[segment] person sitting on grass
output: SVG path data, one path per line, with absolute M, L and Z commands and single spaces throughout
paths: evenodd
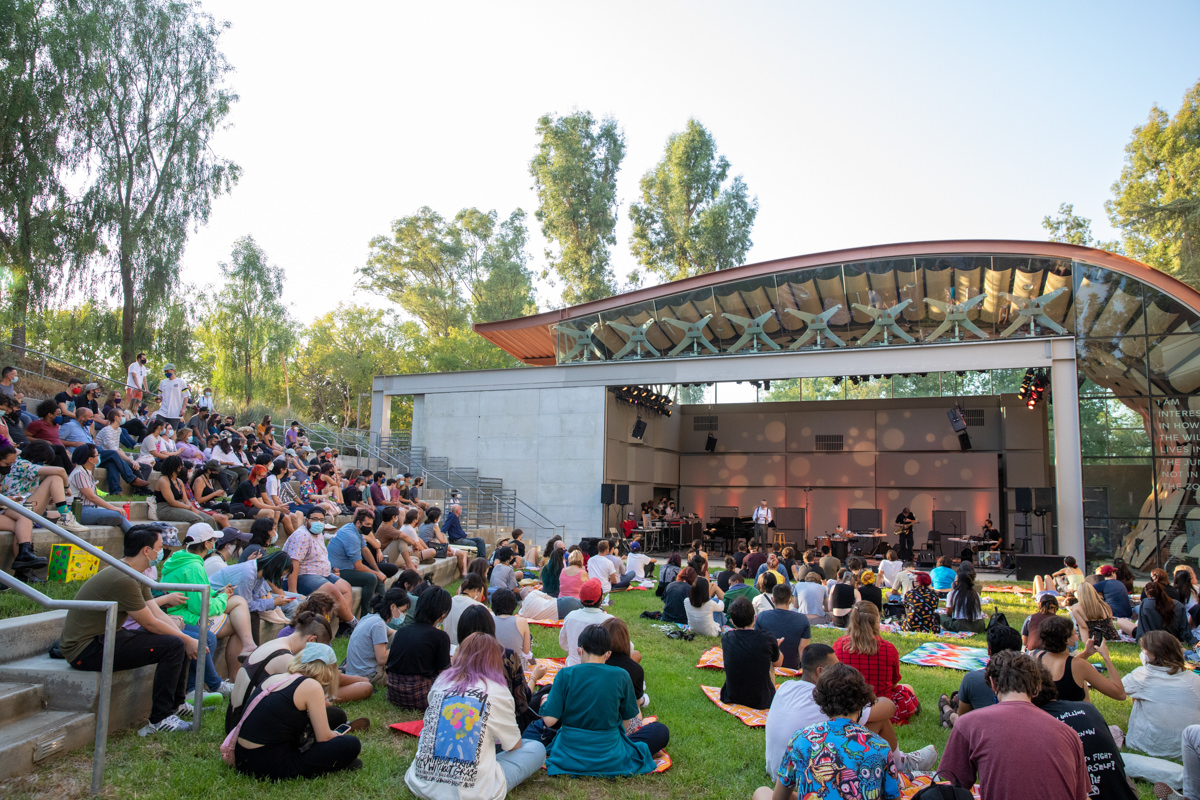
M 1057 597 L 1049 594 L 1042 596 L 1038 602 L 1038 611 L 1026 618 L 1022 625 L 1021 631 L 1023 648 L 1027 653 L 1043 649 L 1040 632 L 1040 625 L 1043 620 L 1056 616 L 1060 608 Z
M 1085 579 L 1085 573 L 1078 567 L 1076 559 L 1072 556 L 1067 556 L 1063 558 L 1064 567 L 1051 575 L 1034 577 L 1034 589 L 1035 595 L 1048 589 L 1056 588 L 1062 594 L 1072 594 Z
M 559 634 L 559 645 L 567 653 L 566 666 L 572 666 L 579 663 L 578 637 L 587 626 L 601 624 L 609 618 L 608 614 L 601 609 L 600 604 L 603 596 L 600 580 L 590 579 L 581 586 L 579 599 L 582 607 L 568 614 L 563 620 L 563 624 Z
M 660 620 L 665 623 L 687 624 L 688 620 L 686 605 L 690 596 L 691 589 L 697 578 L 695 570 L 689 566 L 684 568 L 678 572 L 673 582 L 665 588 L 663 595 L 663 609 Z
M 905 613 L 901 626 L 904 631 L 914 632 L 941 633 L 941 623 L 937 611 L 939 597 L 932 587 L 930 574 L 916 571 L 913 575 L 913 586 L 904 594 L 903 601 Z
M 843 664 L 833 663 L 823 669 L 810 694 L 825 720 L 793 732 L 776 768 L 774 788 L 760 787 L 753 794 L 754 800 L 837 799 L 853 800 L 866 797 L 882 800 L 895 800 L 900 797 L 900 784 L 890 744 L 880 736 L 860 724 L 864 708 L 873 704 L 877 698 L 858 670 Z
M 536 664 L 528 676 L 525 671 L 525 663 L 520 653 L 501 645 L 502 655 L 501 659 L 504 681 L 511 693 L 517 725 L 522 732 L 539 716 L 531 706 L 531 701 L 537 689 L 536 682 L 548 672 L 544 665 Z M 456 630 L 460 642 L 465 642 L 472 634 L 479 633 L 495 638 L 496 620 L 485 606 L 471 606 L 460 616 Z
M 402 626 L 392 637 L 386 670 L 387 698 L 390 703 L 403 709 L 424 710 L 428 707 L 429 693 L 434 681 L 450 664 L 450 636 L 438 627 L 445 620 L 452 607 L 451 596 L 441 587 L 431 586 L 421 594 L 416 607 L 412 624 Z
M 879 697 L 887 697 L 895 703 L 897 709 L 892 721 L 896 724 L 904 724 L 919 710 L 920 704 L 912 687 L 901 683 L 900 665 L 898 652 L 892 643 L 879 636 L 879 611 L 872 603 L 861 601 L 855 604 L 849 615 L 848 633 L 837 640 L 833 646 L 840 662 L 854 667 L 860 671 Z
M 227 639 L 225 657 L 226 674 L 236 675 L 240 659 L 249 656 L 256 647 L 252 636 L 250 614 L 246 599 L 236 594 L 233 584 L 225 584 L 222 588 L 212 592 L 208 600 L 209 646 L 206 656 L 205 682 L 210 691 L 219 691 L 227 697 L 232 692 L 233 683 L 222 680 L 213 663 L 213 656 L 219 639 Z M 162 566 L 162 582 L 167 583 L 194 584 L 209 584 L 209 578 L 203 562 L 217 540 L 217 534 L 208 523 L 197 523 L 189 527 L 183 542 L 184 548 L 174 553 Z M 190 636 L 198 637 L 203 600 L 199 592 L 185 592 L 187 602 L 170 608 L 166 613 L 181 619 L 184 624 L 183 631 Z M 195 684 L 194 669 L 189 678 L 189 691 Z
M 474 572 L 468 572 L 460 582 L 458 594 L 453 597 L 451 609 L 444 622 L 443 629 L 449 635 L 452 651 L 458 645 L 457 626 L 459 617 L 469 606 L 482 605 L 486 595 L 486 584 L 484 579 Z
M 117 605 L 117 623 L 112 662 L 114 670 L 127 670 L 151 664 L 157 664 L 151 688 L 152 704 L 148 724 L 137 732 L 141 736 L 164 732 L 188 731 L 192 726 L 177 715 L 183 709 L 189 662 L 198 658 L 198 640 L 182 632 L 175 618 L 168 616 L 153 600 L 149 586 L 113 566 L 105 566 L 81 586 L 74 597 L 78 600 L 116 601 Z M 61 652 L 71 668 L 88 672 L 101 672 L 104 662 L 106 615 L 104 611 L 69 609 L 64 620 L 60 641 Z M 124 535 L 122 561 L 133 571 L 143 573 L 161 559 L 162 537 L 158 529 L 147 525 L 137 525 Z M 124 628 L 126 621 L 131 618 L 141 627 L 137 630 Z
M 773 591 L 778 583 L 777 572 L 773 571 L 767 571 L 760 576 L 757 583 L 757 587 L 761 593 L 753 598 L 752 602 L 756 615 L 774 607 Z
M 642 551 L 642 543 L 636 540 L 629 543 L 630 552 L 627 561 L 628 568 L 634 575 L 634 579 L 652 579 L 656 563 L 656 559 L 650 557 Z
M 985 670 L 981 668 L 966 673 L 954 698 L 941 695 L 938 702 L 942 727 L 951 728 L 959 717 L 977 709 L 988 707 L 996 703 L 996 698 L 986 680 Z M 1014 629 L 1006 625 L 993 625 L 987 629 L 987 651 L 990 659 L 999 653 L 1007 651 L 1021 652 L 1022 642 L 1020 634 Z
M 631 575 L 627 577 L 622 575 L 618 568 L 608 556 L 610 546 L 606 540 L 602 540 L 597 543 L 597 555 L 589 559 L 587 563 L 587 571 L 590 578 L 599 580 L 605 593 L 615 590 L 627 589 L 632 579 Z
M 388 659 L 388 646 L 392 633 L 400 627 L 412 602 L 403 587 L 393 586 L 387 592 L 372 599 L 370 609 L 371 613 L 361 619 L 351 635 L 347 647 L 344 674 L 366 678 L 374 685 L 384 685 L 384 668 Z
M 794 584 L 792 589 L 797 611 L 805 615 L 810 624 L 822 624 L 828 621 L 826 592 L 823 577 L 819 570 L 811 570 L 804 574 L 801 567 L 802 577 Z
M 1041 691 L 1042 669 L 1027 655 L 1005 650 L 991 659 L 985 671 L 985 677 L 998 702 L 961 718 L 953 729 L 938 768 L 941 778 L 955 781 L 960 787 L 980 783 L 979 796 L 991 800 L 1026 800 L 1037 797 L 1085 800 L 1089 795 L 1091 784 L 1079 736 L 1068 726 L 1037 708 L 1030 701 Z
M 484 633 L 472 633 L 463 642 L 451 666 L 441 674 L 431 688 L 425 722 L 414 758 L 405 775 L 405 783 L 412 793 L 423 800 L 442 800 L 446 798 L 502 798 L 539 770 L 546 761 L 546 749 L 540 741 L 522 739 L 515 717 L 512 697 L 505 685 L 501 661 L 501 649 L 494 638 Z
M 654 754 L 665 748 L 669 741 L 669 729 L 659 721 L 643 725 L 631 734 L 626 729 L 640 714 L 633 684 L 626 670 L 606 664 L 612 649 L 610 633 L 602 624 L 592 624 L 580 631 L 576 649 L 576 663 L 560 670 L 540 710 L 543 718 L 526 728 L 525 738 L 543 741 L 550 739 L 546 764 L 548 775 L 615 777 L 649 773 L 655 770 Z
M 947 614 L 941 615 L 941 626 L 949 631 L 981 633 L 986 629 L 987 615 L 982 611 L 981 598 L 975 586 L 976 572 L 969 562 L 964 562 L 959 568 L 957 577 L 946 598 Z
M 932 587 L 941 597 L 945 597 L 957 577 L 956 573 L 950 565 L 950 557 L 943 555 L 937 559 L 935 568 L 930 572 Z
M 754 587 L 745 583 L 745 577 L 739 572 L 734 572 L 729 579 L 729 589 L 725 591 L 723 600 L 727 610 L 731 603 L 739 597 L 744 597 L 752 603 L 755 598 L 760 594 Z M 665 577 L 666 570 L 664 567 L 663 573 Z
M 558 598 L 560 589 L 560 576 L 566 565 L 565 549 L 556 545 L 551 550 L 550 555 L 544 559 L 540 572 L 540 578 L 542 586 L 541 591 L 553 598 Z
M 766 770 L 769 777 L 775 776 L 789 741 L 796 732 L 831 719 L 820 709 L 813 696 L 815 686 L 826 669 L 839 663 L 831 647 L 823 643 L 814 643 L 805 648 L 801 661 L 803 675 L 800 680 L 787 681 L 780 685 L 771 706 L 766 725 Z M 883 738 L 892 750 L 894 760 L 899 770 L 908 773 L 932 769 L 937 759 L 937 750 L 932 744 L 910 753 L 902 753 L 898 748 L 897 736 L 891 719 L 895 712 L 895 704 L 887 698 L 876 698 L 873 703 L 861 709 L 859 724 Z
M 496 637 L 503 647 L 515 651 L 522 659 L 523 663 L 532 663 L 532 640 L 528 621 L 521 617 L 515 615 L 519 604 L 517 594 L 507 589 L 497 589 L 490 600 L 495 620 Z
M 845 569 L 838 574 L 836 582 L 829 585 L 828 592 L 828 605 L 831 621 L 834 626 L 843 628 L 847 627 L 851 610 L 860 599 L 856 586 L 856 578 L 851 570 Z
M 1072 656 L 1068 649 L 1079 642 L 1078 634 L 1072 621 L 1066 617 L 1055 616 L 1043 620 L 1038 626 L 1043 650 L 1031 653 L 1037 661 L 1046 667 L 1056 683 L 1059 698 L 1070 701 L 1087 701 L 1089 696 L 1088 691 L 1089 685 L 1114 700 L 1123 701 L 1126 697 L 1120 674 L 1112 663 L 1106 643 L 1102 639 L 1098 648 L 1093 639 L 1089 637 L 1082 652 Z M 1089 661 L 1090 657 L 1097 653 L 1102 657 L 1107 671 L 1102 675 Z
M 312 599 L 302 602 L 293 616 L 290 631 L 286 636 L 268 641 L 259 646 L 243 663 L 235 676 L 234 687 L 227 706 L 225 725 L 225 734 L 233 730 L 243 713 L 247 696 L 259 687 L 268 677 L 286 672 L 288 664 L 294 655 L 301 652 L 305 645 L 310 642 L 328 643 L 332 640 L 333 632 L 329 621 L 320 608 L 313 608 L 323 601 L 332 611 L 332 602 L 327 596 L 319 595 Z M 336 727 L 346 721 L 345 713 L 333 705 L 328 707 L 330 727 Z
M 1137 800 L 1138 794 L 1132 782 L 1127 776 L 1120 749 L 1103 714 L 1090 703 L 1058 700 L 1056 685 L 1043 666 L 1040 692 L 1032 700 L 1033 704 L 1073 729 L 1080 738 L 1091 784 L 1088 796 L 1108 800 Z
M 772 551 L 767 554 L 765 562 L 758 567 L 755 576 L 755 582 L 762 592 L 766 593 L 770 592 L 763 583 L 763 576 L 769 573 L 774 575 L 776 584 L 781 583 L 790 586 L 790 580 L 785 568 L 775 553 Z
M 1116 620 L 1112 609 L 1102 598 L 1092 585 L 1085 582 L 1080 584 L 1075 593 L 1078 602 L 1070 608 L 1070 613 L 1080 631 L 1086 631 L 1089 637 L 1101 636 L 1105 641 L 1120 641 L 1119 627 L 1122 632 L 1132 635 L 1136 629 L 1136 624 L 1129 620 Z
M 1170 591 L 1174 591 L 1173 587 L 1157 581 L 1147 582 L 1144 591 L 1144 598 L 1139 608 L 1139 617 L 1134 636 L 1140 640 L 1146 633 L 1156 630 L 1162 630 L 1172 635 L 1185 645 L 1191 645 L 1196 639 L 1190 627 L 1188 615 L 1182 603 L 1170 595 Z
M 728 622 L 734 629 L 723 633 L 721 640 L 725 671 L 725 680 L 719 697 L 723 703 L 743 705 L 751 708 L 768 709 L 775 694 L 774 668 L 782 664 L 783 656 L 779 646 L 781 641 L 753 628 L 755 617 L 752 603 L 742 596 L 731 603 L 728 610 Z
M 1175 637 L 1164 631 L 1150 631 L 1140 639 L 1142 664 L 1122 680 L 1125 692 L 1133 701 L 1125 744 L 1129 747 L 1157 757 L 1179 759 L 1183 753 L 1181 739 L 1184 729 L 1190 725 L 1200 724 L 1200 677 L 1187 668 L 1182 647 Z
M 356 737 L 339 733 L 330 728 L 325 701 L 336 692 L 338 684 L 337 656 L 328 644 L 309 642 L 288 664 L 287 673 L 267 678 L 246 703 L 254 703 L 258 693 L 267 692 L 253 708 L 247 708 L 235 747 L 235 768 L 241 773 L 261 779 L 278 780 L 313 777 L 343 770 L 361 768 L 362 762 L 358 758 L 362 744 Z M 307 742 L 306 732 L 311 729 L 313 741 Z
M 641 653 L 632 648 L 628 626 L 621 618 L 610 617 L 602 623 L 609 633 L 611 642 L 611 654 L 605 663 L 624 669 L 630 676 L 640 708 L 649 705 L 649 696 L 645 691 L 645 680 L 644 671 L 640 663 L 642 659 Z
M 811 638 L 811 628 L 807 615 L 795 611 L 790 606 L 792 596 L 789 587 L 783 583 L 773 588 L 774 607 L 757 615 L 754 628 L 777 640 L 783 657 L 782 666 L 792 670 L 799 669 L 803 652 Z
M 497 549 L 494 554 L 495 561 L 489 581 L 489 594 L 499 589 L 506 589 L 518 595 L 522 598 L 533 590 L 533 586 L 520 587 L 518 575 L 514 567 L 517 558 L 514 550 L 509 547 L 505 546 Z
M 705 578 L 697 577 L 690 588 L 687 601 L 684 605 L 688 628 L 696 635 L 714 637 L 720 636 L 724 617 L 723 592 L 715 582 L 711 583 Z

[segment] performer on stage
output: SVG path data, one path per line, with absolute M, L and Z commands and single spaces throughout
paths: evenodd
M 913 526 L 917 520 L 909 508 L 905 507 L 896 517 L 895 522 L 899 536 L 898 548 L 901 559 L 910 561 L 913 557 Z
M 755 541 L 764 542 L 768 541 L 768 526 L 773 520 L 773 514 L 766 499 L 762 499 L 759 506 L 754 511 L 752 518 L 754 525 L 754 531 Z
M 989 515 L 982 528 L 982 536 L 986 541 L 978 546 L 980 550 L 996 549 L 1000 549 L 1002 540 L 1002 536 L 999 531 L 995 528 Z

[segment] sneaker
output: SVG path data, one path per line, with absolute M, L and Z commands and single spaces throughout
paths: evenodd
M 78 523 L 71 511 L 61 516 L 57 523 L 62 528 L 72 533 L 79 534 L 85 534 L 89 532 L 88 528 Z
M 217 693 L 228 702 L 234 690 L 235 686 L 234 682 L 227 680 L 223 680 L 218 688 Z M 206 697 L 206 705 L 207 703 L 207 695 Z
M 1157 782 L 1153 785 L 1152 792 L 1154 797 L 1158 800 L 1184 800 L 1184 796 L 1175 790 L 1174 788 L 1163 782 Z
M 904 754 L 904 771 L 908 773 L 933 771 L 936 767 L 938 755 L 935 746 L 931 744 L 915 751 Z
M 204 708 L 209 708 L 218 706 L 225 702 L 225 696 L 218 692 L 205 692 L 202 700 Z M 191 718 L 194 714 L 194 708 L 193 703 L 189 700 L 185 700 L 174 713 L 180 717 Z M 189 697 L 194 696 L 190 692 Z
M 149 723 L 143 727 L 138 731 L 138 735 L 142 737 L 162 732 L 186 732 L 192 729 L 191 723 L 180 719 L 177 715 L 173 714 L 156 723 Z

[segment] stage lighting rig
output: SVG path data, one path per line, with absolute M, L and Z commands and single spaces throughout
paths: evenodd
M 608 387 L 619 401 L 626 402 L 645 410 L 652 411 L 660 415 L 671 416 L 674 400 L 665 395 L 659 394 L 646 387 L 634 386 L 624 386 L 620 387 Z
M 1050 382 L 1048 374 L 1045 370 L 1038 369 L 1035 373 L 1031 381 L 1026 402 L 1027 408 L 1033 411 L 1044 398 L 1048 403 L 1051 400 L 1045 395 L 1050 386 Z

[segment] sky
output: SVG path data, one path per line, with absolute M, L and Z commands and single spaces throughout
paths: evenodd
M 760 205 L 747 263 L 847 247 L 893 242 L 963 238 L 1045 239 L 1040 220 L 1066 201 L 1092 220 L 1098 238 L 1112 237 L 1103 206 L 1122 167 L 1125 145 L 1156 103 L 1172 115 L 1200 76 L 1200 2 L 1105 3 L 627 2 L 357 2 L 335 5 L 273 0 L 204 0 L 206 11 L 231 23 L 219 45 L 235 69 L 228 82 L 241 97 L 211 147 L 245 170 L 233 192 L 216 200 L 209 223 L 191 236 L 184 258 L 184 280 L 214 284 L 235 240 L 249 233 L 286 274 L 284 298 L 304 324 L 346 302 L 386 307 L 386 301 L 354 287 L 372 237 L 389 233 L 391 221 L 427 205 L 448 218 L 467 206 L 507 214 L 522 207 L 530 222 L 530 267 L 539 273 L 546 264 L 528 163 L 537 149 L 535 123 L 542 114 L 582 110 L 616 119 L 625 133 L 626 155 L 617 185 L 621 204 L 613 265 L 619 277 L 637 267 L 629 249 L 628 205 L 639 198 L 638 180 L 660 160 L 667 138 L 693 117 L 706 126 Z M 540 309 L 561 306 L 557 288 L 538 283 Z

